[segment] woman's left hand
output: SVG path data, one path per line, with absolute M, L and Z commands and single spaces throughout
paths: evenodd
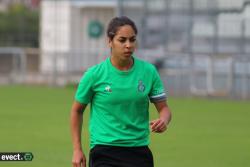
M 165 124 L 165 120 L 164 122 L 163 120 L 159 118 L 159 119 L 154 120 L 150 122 L 150 127 L 152 132 L 158 133 L 162 133 L 162 132 L 166 131 L 167 127 L 166 122 Z

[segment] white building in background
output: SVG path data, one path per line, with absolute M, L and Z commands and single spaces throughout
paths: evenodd
M 104 0 L 100 1 L 89 1 L 59 0 L 61 1 L 53 0 L 43 0 L 41 4 L 41 32 L 40 36 L 41 60 L 41 72 L 46 73 L 72 71 L 77 71 L 84 70 L 102 59 L 104 59 L 105 53 L 108 53 L 106 42 L 105 28 L 111 18 L 115 16 L 117 12 L 117 1 Z
M 234 1 L 226 0 L 218 0 L 218 8 L 222 11 L 228 11 L 226 12 L 222 12 L 218 14 L 217 20 L 199 20 L 194 22 L 192 32 L 193 38 L 199 39 L 203 39 L 205 42 L 207 39 L 213 39 L 217 34 L 220 39 L 218 50 L 220 52 L 236 53 L 240 50 L 247 52 L 250 51 L 249 47 L 249 42 L 246 40 L 245 46 L 242 45 L 242 41 L 250 38 L 250 4 L 244 5 L 244 2 L 247 3 L 247 1 L 241 0 Z M 196 45 L 193 49 L 198 52 L 208 52 L 211 48 L 211 44 L 215 41 L 210 40 L 210 46 L 208 43 L 198 40 L 199 45 Z
M 42 73 L 77 71 L 82 71 L 90 66 L 99 62 L 109 55 L 109 50 L 107 46 L 105 31 L 108 23 L 111 18 L 119 14 L 119 0 L 41 0 L 41 30 L 40 37 L 41 59 L 41 64 L 40 68 Z M 246 5 L 243 12 L 233 13 L 220 13 L 216 19 L 194 19 L 192 24 L 192 37 L 194 41 L 193 48 L 193 52 L 211 52 L 214 46 L 213 41 L 214 36 L 218 35 L 223 45 L 219 46 L 217 50 L 235 52 L 242 48 L 240 44 L 237 40 L 242 37 L 242 31 L 241 20 L 245 20 L 244 36 L 249 39 L 250 35 L 250 6 Z M 165 41 L 172 47 L 171 42 L 175 45 L 174 41 L 165 40 L 164 31 L 167 20 L 156 14 L 149 17 L 149 13 L 145 18 L 143 9 L 144 5 L 144 0 L 122 0 L 123 4 L 125 13 L 130 15 L 140 30 L 138 36 L 143 44 L 143 28 L 147 34 L 151 35 L 147 40 L 156 45 L 160 42 L 161 48 L 165 48 Z M 205 10 L 211 7 L 221 10 L 242 9 L 245 0 L 219 0 L 215 1 L 205 0 L 193 0 L 194 5 L 194 9 Z M 173 16 L 169 23 L 173 30 L 178 29 L 172 36 L 180 34 L 180 39 L 176 43 L 178 52 L 183 51 L 178 47 L 182 46 L 181 42 L 184 43 L 183 36 L 185 37 L 187 29 L 187 17 L 181 17 Z M 154 1 L 147 1 L 149 4 L 148 8 L 156 13 L 166 9 L 166 0 L 156 0 Z M 177 0 L 173 1 L 169 1 L 171 10 L 188 9 L 190 1 L 184 0 Z M 156 51 L 166 51 L 158 49 L 153 51 L 149 54 L 156 56 Z M 244 46 L 245 50 L 249 51 L 249 47 Z M 161 43 L 159 38 L 163 39 Z M 144 21 L 144 25 L 140 24 Z M 160 52 L 158 55 L 162 55 Z

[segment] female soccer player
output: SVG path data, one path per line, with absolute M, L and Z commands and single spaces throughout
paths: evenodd
M 104 61 L 90 68 L 86 71 L 81 79 L 76 93 L 75 98 L 71 111 L 71 128 L 73 144 L 73 156 L 72 163 L 74 167 L 86 166 L 86 159 L 81 144 L 81 139 L 82 119 L 83 113 L 88 103 L 90 103 L 90 122 L 89 126 L 90 136 L 90 142 L 89 167 L 153 167 L 153 155 L 148 147 L 149 143 L 149 131 L 157 133 L 161 133 L 166 130 L 171 118 L 171 113 L 166 102 L 166 96 L 162 82 L 157 71 L 154 66 L 133 56 L 136 45 L 137 28 L 133 21 L 127 17 L 123 16 L 113 18 L 110 22 L 107 29 L 108 44 L 111 49 L 111 56 Z M 154 104 L 159 114 L 159 118 L 149 122 L 149 100 Z

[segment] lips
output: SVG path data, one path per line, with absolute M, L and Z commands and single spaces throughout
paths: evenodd
M 124 52 L 125 55 L 131 55 L 133 53 L 131 52 Z

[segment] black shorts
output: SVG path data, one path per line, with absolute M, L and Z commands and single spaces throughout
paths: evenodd
M 89 161 L 89 167 L 152 167 L 154 166 L 152 153 L 148 147 L 149 146 L 135 147 L 122 147 L 114 146 L 96 145 L 95 147 L 90 150 Z

